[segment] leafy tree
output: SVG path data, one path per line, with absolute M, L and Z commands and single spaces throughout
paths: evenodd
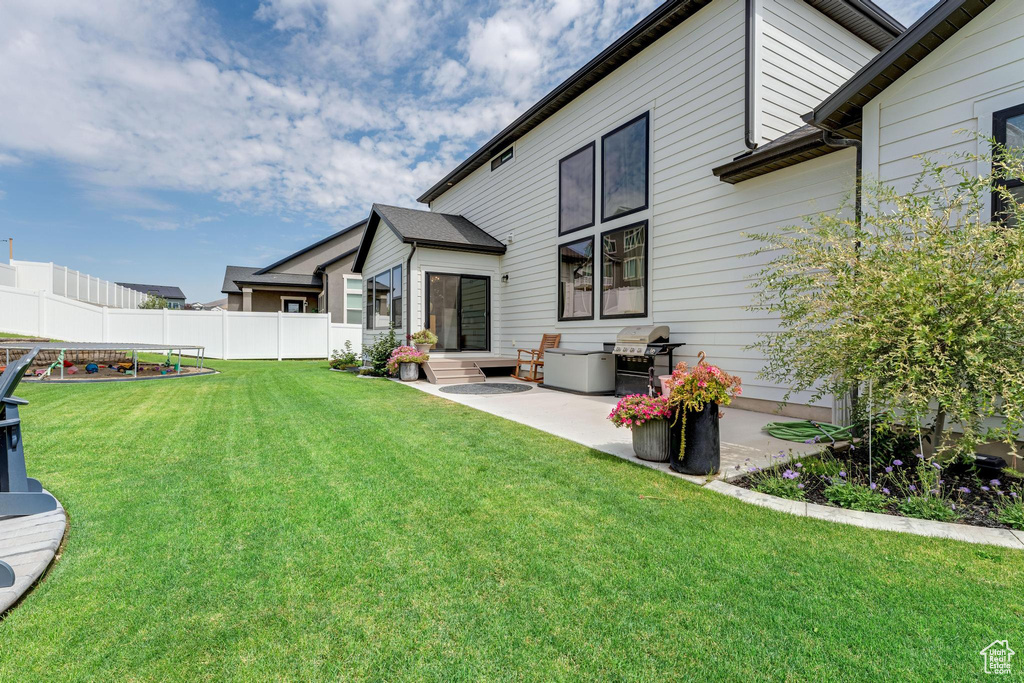
M 946 456 L 971 453 L 981 442 L 1004 441 L 1012 448 L 1024 422 L 1024 228 L 1024 205 L 1003 186 L 1001 181 L 1024 177 L 1024 157 L 1020 151 L 997 148 L 992 156 L 964 155 L 945 165 L 923 160 L 923 170 L 907 194 L 881 183 L 864 183 L 863 215 L 859 223 L 847 206 L 835 215 L 823 214 L 778 233 L 754 235 L 774 257 L 759 273 L 754 308 L 779 316 L 779 332 L 762 335 L 754 346 L 768 357 L 762 376 L 790 387 L 790 392 L 810 390 L 817 399 L 829 393 L 844 395 L 860 387 L 859 413 L 865 412 L 865 389 L 870 385 L 876 419 L 889 426 L 931 423 L 929 436 L 933 452 Z M 986 197 L 1000 196 L 1006 213 L 999 222 L 989 222 Z M 992 172 L 981 176 L 970 171 L 975 162 L 991 162 Z M 948 430 L 952 422 L 960 426 L 960 435 Z
M 159 309 L 165 309 L 169 308 L 168 301 L 162 297 L 149 294 L 143 302 L 139 304 L 138 308 L 150 310 Z

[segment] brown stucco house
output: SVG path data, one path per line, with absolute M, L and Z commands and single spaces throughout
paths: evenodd
M 356 324 L 361 322 L 362 277 L 352 272 L 352 267 L 366 222 L 362 220 L 265 267 L 226 266 L 222 290 L 227 296 L 227 310 L 232 311 L 312 313 L 331 313 L 333 322 Z

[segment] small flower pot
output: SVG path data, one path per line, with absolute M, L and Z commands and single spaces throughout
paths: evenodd
M 428 353 L 433 344 L 425 344 L 417 343 L 413 345 L 417 351 L 421 353 Z
M 408 362 L 408 363 L 399 363 L 400 379 L 407 382 L 411 381 L 415 381 L 419 379 L 419 364 L 417 363 Z
M 680 445 L 679 437 L 681 433 L 679 429 L 672 429 L 672 419 L 654 419 L 632 429 L 632 442 L 635 454 L 639 459 L 651 462 L 669 462 L 672 452 L 678 452 Z
M 673 378 L 671 374 L 667 375 L 658 376 L 661 388 L 661 394 L 663 398 L 668 398 L 671 392 L 666 383 Z
M 674 431 L 685 432 L 685 448 L 682 459 L 679 458 L 679 450 L 678 443 L 671 453 L 670 469 L 679 473 L 702 476 L 717 473 L 720 469 L 720 454 L 719 407 L 717 403 L 707 403 L 701 411 L 687 411 L 684 425 L 677 424 Z

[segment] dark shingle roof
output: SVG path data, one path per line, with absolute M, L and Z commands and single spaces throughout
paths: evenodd
M 711 2 L 711 0 L 668 0 L 657 8 L 485 144 L 442 179 L 418 198 L 418 202 L 429 203 L 484 164 L 493 156 L 500 153 L 602 79 Z M 866 42 L 880 47 L 886 44 L 885 35 L 889 34 L 891 41 L 903 28 L 870 0 L 821 0 L 808 3 Z
M 366 220 L 364 219 L 324 238 L 301 249 L 267 266 L 257 269 L 257 274 L 263 274 L 313 249 L 354 230 L 365 226 Z
M 227 266 L 221 292 L 226 293 L 241 293 L 240 285 L 274 285 L 286 287 L 322 287 L 322 278 L 318 275 L 283 273 L 260 273 L 260 267 Z
M 825 144 L 825 132 L 809 125 L 805 125 L 799 128 L 713 169 L 713 174 L 725 182 L 733 184 L 784 168 L 837 151 L 842 148 Z
M 353 268 L 354 272 L 361 271 L 378 225 L 383 222 L 403 243 L 413 243 L 423 247 L 484 253 L 503 254 L 506 250 L 505 245 L 462 216 L 378 204 L 374 204 L 362 238 Z
M 889 46 L 870 61 L 803 119 L 816 127 L 837 132 L 845 136 L 860 138 L 862 107 L 932 52 L 996 0 L 943 0 L 936 4 Z
M 130 289 L 149 295 L 149 294 L 166 299 L 185 299 L 185 296 L 181 289 L 175 286 L 156 285 L 120 282 L 115 284 Z
M 317 266 L 314 272 L 320 272 L 328 266 L 357 253 L 358 249 L 358 246 L 356 247 L 336 256 L 329 260 Z

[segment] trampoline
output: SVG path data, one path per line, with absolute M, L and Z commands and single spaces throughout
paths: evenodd
M 165 344 L 90 342 L 44 342 L 12 339 L 0 341 L 0 357 L 4 362 L 5 366 L 33 348 L 39 348 L 39 357 L 56 356 L 56 360 L 51 367 L 54 372 L 59 365 L 60 376 L 58 381 L 64 381 L 65 359 L 71 354 L 81 358 L 99 359 L 102 354 L 125 354 L 124 359 L 130 357 L 132 376 L 89 379 L 84 378 L 72 381 L 117 381 L 147 379 L 156 379 L 139 377 L 139 361 L 138 356 L 140 352 L 167 353 L 169 359 L 177 352 L 177 362 L 174 366 L 174 374 L 161 376 L 182 376 L 182 357 L 184 352 L 194 352 L 195 363 L 193 371 L 185 373 L 189 375 L 204 374 L 205 346 L 186 344 Z

